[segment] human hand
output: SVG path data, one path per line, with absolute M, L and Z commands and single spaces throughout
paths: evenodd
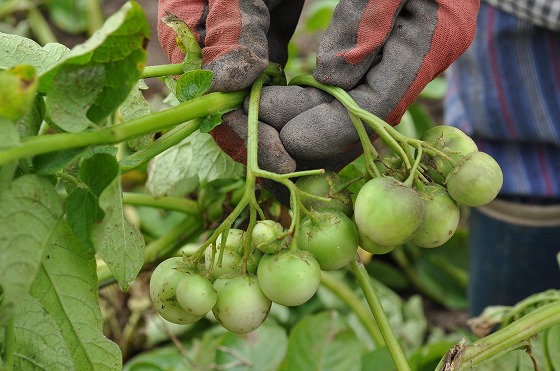
M 160 20 L 171 13 L 185 22 L 194 34 L 202 50 L 203 67 L 215 73 L 209 91 L 234 91 L 248 87 L 267 67 L 269 61 L 283 65 L 287 62 L 287 45 L 297 24 L 304 0 L 259 0 L 255 1 L 237 0 L 160 0 L 158 6 L 158 36 L 164 51 L 172 63 L 181 63 L 185 56 L 175 43 L 176 35 L 175 31 Z M 245 162 L 247 130 L 246 118 L 241 111 L 223 115 L 222 123 L 211 133 L 218 144 L 233 158 L 239 162 Z M 293 172 L 296 168 L 295 160 L 286 152 L 280 141 L 278 132 L 264 123 L 260 123 L 259 136 L 259 163 L 262 168 L 279 173 Z
M 320 44 L 314 76 L 318 81 L 344 88 L 361 107 L 385 120 L 392 125 L 398 124 L 407 107 L 412 103 L 428 82 L 435 78 L 466 50 L 474 37 L 476 17 L 479 6 L 479 0 L 454 1 L 450 0 L 407 0 L 359 1 L 341 0 L 336 9 L 329 27 Z M 354 159 L 361 151 L 358 137 L 345 109 L 338 101 L 327 99 L 311 107 L 293 102 L 308 102 L 314 88 L 287 87 L 270 87 L 264 90 L 261 102 L 260 119 L 279 130 L 282 143 L 290 155 L 297 161 L 299 169 L 317 168 L 321 167 L 337 170 Z

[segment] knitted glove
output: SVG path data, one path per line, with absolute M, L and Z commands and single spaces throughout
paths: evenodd
M 194 34 L 202 50 L 203 68 L 213 71 L 214 75 L 209 91 L 233 91 L 242 89 L 248 86 L 265 70 L 269 61 L 284 65 L 287 60 L 287 45 L 297 24 L 304 0 L 280 1 L 282 0 L 208 0 L 160 0 L 158 6 L 158 36 L 164 51 L 172 63 L 181 63 L 185 56 L 176 45 L 176 33 L 160 20 L 168 14 L 173 14 L 185 22 Z M 245 162 L 246 158 L 247 120 L 241 111 L 223 116 L 222 123 L 211 132 L 216 142 L 236 161 Z M 279 138 L 278 132 L 265 124 L 260 122 L 259 137 L 259 163 L 262 168 L 279 173 L 293 172 L 297 166 L 294 160 L 285 150 Z
M 314 76 L 318 81 L 345 88 L 361 107 L 395 125 L 399 122 L 407 108 L 430 81 L 441 73 L 466 50 L 474 36 L 476 18 L 479 6 L 479 0 L 341 0 L 336 8 L 330 25 L 320 44 Z M 361 150 L 356 132 L 344 108 L 339 102 L 328 98 L 310 108 L 308 104 L 298 104 L 294 102 L 310 102 L 315 93 L 313 88 L 285 87 L 273 87 L 264 91 L 261 104 L 260 119 L 270 124 L 280 131 L 280 138 L 287 151 L 297 162 L 299 168 L 323 167 L 336 170 L 354 159 Z

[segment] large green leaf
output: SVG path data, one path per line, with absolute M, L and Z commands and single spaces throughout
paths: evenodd
M 19 305 L 13 319 L 13 338 L 11 339 L 14 343 L 12 349 L 14 349 L 14 369 L 19 370 L 47 370 L 58 371 L 71 370 L 75 369 L 69 350 L 57 325 L 52 315 L 45 310 L 39 301 L 29 296 L 23 303 Z
M 7 69 L 17 65 L 24 64 L 33 66 L 39 75 L 60 62 L 71 50 L 65 46 L 57 43 L 49 43 L 42 47 L 34 41 L 28 38 L 19 35 L 0 33 L 0 69 Z
M 195 189 L 198 184 L 203 185 L 215 180 L 236 178 L 243 174 L 243 166 L 235 162 L 217 146 L 209 134 L 195 132 L 179 144 L 162 153 L 152 160 L 149 167 L 148 180 L 146 185 L 151 194 L 157 197 L 167 195 L 181 196 Z
M 303 318 L 293 329 L 289 338 L 288 349 L 285 362 L 282 366 L 282 370 L 319 370 L 323 371 L 336 370 L 361 370 L 361 360 L 360 345 L 354 334 L 335 311 L 329 311 Z
M 232 333 L 228 333 L 223 336 L 222 340 L 218 345 L 219 348 L 216 354 L 216 364 L 223 366 L 232 365 L 226 369 L 233 371 L 253 370 L 257 371 L 273 371 L 277 370 L 284 357 L 286 352 L 288 339 L 285 330 L 278 326 L 268 325 L 263 325 L 256 331 L 243 336 L 236 335 Z
M 30 292 L 33 297 L 40 301 L 44 309 L 54 319 L 67 347 L 70 352 L 75 370 L 121 370 L 121 352 L 116 345 L 103 336 L 103 318 L 99 309 L 96 267 L 96 262 L 93 253 L 83 248 L 66 223 L 61 221 L 51 236 L 47 250 L 38 274 Z
M 73 48 L 63 61 L 52 67 L 40 77 L 40 90 L 47 92 L 47 112 L 50 119 L 59 129 L 72 132 L 79 132 L 95 124 L 100 124 L 122 104 L 142 74 L 147 59 L 146 44 L 150 36 L 149 25 L 141 7 L 136 2 L 128 2 L 105 22 L 102 28 L 84 43 Z
M 42 258 L 57 224 L 63 218 L 63 210 L 62 203 L 53 185 L 45 179 L 32 175 L 26 175 L 15 180 L 9 188 L 0 193 L 0 259 L 0 321 L 0 325 L 4 324 L 12 315 L 16 306 L 24 300 L 39 270 Z

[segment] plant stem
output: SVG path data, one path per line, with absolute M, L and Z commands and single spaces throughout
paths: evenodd
M 167 132 L 155 141 L 146 147 L 139 150 L 119 161 L 119 165 L 122 173 L 127 172 L 141 165 L 150 160 L 157 155 L 177 144 L 197 130 L 199 126 L 200 121 L 196 118 L 193 123 L 192 120 L 184 124 L 179 125 Z
M 517 345 L 543 331 L 548 328 L 560 323 L 560 302 L 556 301 L 545 305 L 529 313 L 523 317 L 503 328 L 467 346 L 464 350 L 459 361 L 455 363 L 456 369 L 473 368 L 481 364 L 485 361 L 495 357 L 513 348 Z M 438 365 L 437 370 L 441 370 L 444 365 L 445 356 Z
M 201 217 L 201 211 L 197 202 L 186 198 L 174 197 L 168 197 L 170 196 L 156 198 L 146 194 L 135 193 L 131 192 L 123 192 L 123 203 L 138 206 L 146 206 L 178 211 L 185 213 L 185 214 L 197 217 Z
M 352 270 L 361 288 L 379 328 L 398 371 L 410 371 L 409 365 L 402 349 L 399 344 L 396 336 L 393 331 L 379 299 L 375 291 L 373 283 L 364 265 L 357 256 L 350 264 Z
M 57 42 L 57 38 L 52 31 L 48 23 L 45 19 L 42 14 L 38 9 L 34 7 L 30 7 L 28 10 L 28 18 L 30 27 L 33 33 L 39 42 L 39 44 L 44 45 L 48 43 L 52 43 Z
M 329 273 L 321 270 L 321 283 L 328 289 L 341 299 L 357 316 L 361 323 L 366 328 L 375 344 L 380 347 L 385 346 L 385 342 L 379 328 L 367 307 L 363 303 L 357 295 L 346 285 L 334 277 Z
M 148 78 L 166 76 L 172 76 L 179 75 L 183 74 L 183 64 L 167 64 L 165 65 L 146 66 L 144 69 L 141 77 L 145 79 Z
M 232 109 L 241 106 L 246 94 L 245 90 L 231 93 L 213 93 L 199 97 L 163 111 L 157 112 L 128 121 L 118 125 L 108 127 L 95 131 L 88 131 L 80 133 L 63 133 L 25 138 L 19 146 L 0 151 L 0 165 L 22 158 L 57 151 L 94 145 L 109 144 L 114 144 L 143 135 L 165 130 L 193 119 L 205 116 L 211 113 Z M 194 130 L 198 128 L 196 120 L 186 124 Z
M 99 0 L 87 0 L 86 4 L 87 12 L 87 21 L 88 33 L 90 36 L 96 31 L 101 28 L 104 22 L 104 17 L 102 8 Z

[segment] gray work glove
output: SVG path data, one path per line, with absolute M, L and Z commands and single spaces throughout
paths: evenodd
M 426 84 L 442 72 L 464 52 L 473 39 L 479 0 L 341 0 L 335 11 L 330 25 L 319 47 L 315 77 L 319 81 L 345 88 L 361 107 L 395 125 Z M 286 46 L 299 17 L 302 1 L 234 1 L 228 0 L 212 1 L 160 0 L 160 17 L 170 12 L 180 17 L 195 31 L 203 48 L 205 67 L 216 72 L 212 88 L 223 91 L 240 89 L 250 84 L 266 66 L 267 59 L 282 64 L 286 61 Z M 357 135 L 341 104 L 315 89 L 294 87 L 270 87 L 263 90 L 260 119 L 280 132 L 279 139 L 267 128 L 267 135 L 259 135 L 259 162 L 263 168 L 277 172 L 294 171 L 296 163 L 298 168 L 326 168 L 336 170 L 353 160 L 361 151 Z M 234 121 L 224 116 L 224 123 L 212 132 L 219 145 L 236 160 L 243 161 L 243 150 L 238 146 L 245 141 L 238 134 L 247 129 L 241 116 L 236 112 Z M 173 62 L 183 59 L 175 45 L 175 34 L 163 24 L 158 29 L 161 43 Z
M 373 0 L 369 1 L 341 0 L 336 8 L 331 22 L 320 44 L 314 76 L 318 81 L 344 88 L 362 108 L 382 118 L 392 125 L 398 124 L 407 107 L 411 104 L 428 82 L 435 78 L 466 50 L 474 36 L 476 18 L 479 6 L 479 0 L 448 1 L 444 0 Z M 354 159 L 361 150 L 358 137 L 344 107 L 337 101 L 327 99 L 311 108 L 307 105 L 293 103 L 310 101 L 309 96 L 315 95 L 314 88 L 284 87 L 269 87 L 263 93 L 259 118 L 280 131 L 280 138 L 287 151 L 297 162 L 300 169 L 322 167 L 337 170 Z
M 158 6 L 158 36 L 164 51 L 172 63 L 181 63 L 185 56 L 176 45 L 176 33 L 160 20 L 171 13 L 183 20 L 194 33 L 202 49 L 203 67 L 214 72 L 214 76 L 210 90 L 223 92 L 239 90 L 248 87 L 266 69 L 269 61 L 285 65 L 288 55 L 287 46 L 299 19 L 304 0 L 283 1 L 279 0 L 208 0 L 160 0 Z M 223 116 L 223 123 L 214 129 L 211 134 L 222 149 L 238 162 L 246 163 L 247 118 L 240 112 L 234 112 Z M 294 172 L 296 168 L 296 162 L 285 150 L 280 140 L 278 131 L 261 122 L 259 132 L 259 164 L 261 168 L 280 173 Z

